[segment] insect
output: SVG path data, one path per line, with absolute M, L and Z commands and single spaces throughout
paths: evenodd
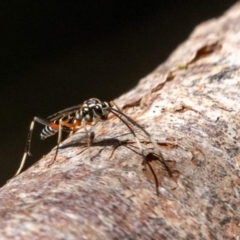
M 81 128 L 84 128 L 87 138 L 87 143 L 89 148 L 90 144 L 90 138 L 86 126 L 89 125 L 95 125 L 100 121 L 104 121 L 109 120 L 109 114 L 111 113 L 122 121 L 126 126 L 129 130 L 133 136 L 144 158 L 144 151 L 139 139 L 134 131 L 133 126 L 137 127 L 143 132 L 144 132 L 149 139 L 153 144 L 156 148 L 156 142 L 151 136 L 144 128 L 131 118 L 122 112 L 118 106 L 113 102 L 101 101 L 96 98 L 90 98 L 82 104 L 71 107 L 58 112 L 50 116 L 46 119 L 38 117 L 34 117 L 31 123 L 27 138 L 24 154 L 19 167 L 15 175 L 14 176 L 18 175 L 21 171 L 25 163 L 27 156 L 31 155 L 30 150 L 32 134 L 34 127 L 35 121 L 45 126 L 40 135 L 42 140 L 54 135 L 54 134 L 58 133 L 58 138 L 56 151 L 55 156 L 50 165 L 55 161 L 62 138 L 62 131 L 67 132 L 74 132 Z M 156 179 L 155 174 L 150 165 L 151 171 Z M 155 184 L 158 186 L 158 183 Z M 145 163 L 149 164 L 148 162 Z

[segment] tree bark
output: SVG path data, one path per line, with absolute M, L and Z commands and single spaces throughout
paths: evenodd
M 114 117 L 91 128 L 95 135 L 95 139 L 89 151 L 84 140 L 84 131 L 80 130 L 62 143 L 56 161 L 48 168 L 48 163 L 52 161 L 55 153 L 54 149 L 36 164 L 23 173 L 9 181 L 0 191 L 0 239 L 183 239 L 240 239 L 240 233 L 240 148 L 239 140 L 240 128 L 240 67 L 240 3 L 238 3 L 221 17 L 204 23 L 197 27 L 186 42 L 180 45 L 163 64 L 145 78 L 132 90 L 116 100 L 117 105 L 121 107 L 126 114 L 144 127 L 156 141 L 157 147 L 138 127 L 134 129 L 144 148 L 145 162 L 132 135 L 122 122 Z M 159 195 L 156 194 L 156 181 L 150 167 L 152 167 L 157 178 Z

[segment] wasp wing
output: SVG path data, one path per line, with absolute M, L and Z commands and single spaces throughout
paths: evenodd
M 63 110 L 53 114 L 47 117 L 48 120 L 50 121 L 58 124 L 60 120 L 61 118 L 61 120 L 69 123 L 73 123 L 74 119 L 75 121 L 76 112 L 81 109 L 82 104 L 67 108 Z M 62 130 L 66 132 L 68 132 L 72 131 L 71 129 L 66 126 L 62 126 Z
M 62 121 L 69 119 L 70 121 L 73 117 L 74 118 L 76 111 L 80 110 L 80 109 L 82 105 L 82 104 L 78 105 L 75 106 L 71 107 L 70 107 L 58 112 L 51 115 L 47 117 L 48 120 L 53 121 L 57 121 L 61 119 L 64 120 Z

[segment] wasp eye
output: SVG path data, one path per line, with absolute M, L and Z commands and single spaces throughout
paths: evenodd
M 94 110 L 97 115 L 101 116 L 102 114 L 102 109 L 98 106 L 96 106 Z

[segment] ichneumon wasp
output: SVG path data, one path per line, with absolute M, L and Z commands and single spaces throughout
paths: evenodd
M 111 113 L 122 121 L 126 126 L 130 132 L 133 136 L 140 150 L 146 164 L 150 165 L 146 159 L 144 154 L 144 150 L 135 132 L 134 131 L 133 126 L 139 128 L 148 138 L 153 144 L 155 149 L 157 146 L 156 142 L 144 128 L 131 118 L 122 112 L 118 106 L 112 101 L 111 102 L 101 101 L 96 98 L 90 98 L 82 104 L 71 107 L 58 112 L 50 116 L 45 119 L 38 117 L 34 117 L 31 123 L 27 138 L 24 154 L 19 167 L 15 175 L 14 176 L 18 175 L 21 171 L 28 155 L 32 155 L 30 153 L 31 140 L 35 122 L 45 125 L 40 135 L 42 140 L 55 134 L 58 133 L 58 138 L 55 156 L 50 165 L 55 161 L 62 138 L 62 131 L 67 132 L 76 132 L 79 128 L 84 128 L 86 134 L 88 147 L 90 146 L 90 138 L 87 130 L 86 125 L 94 125 L 101 121 L 109 120 L 109 114 Z M 156 176 L 151 166 L 149 167 L 154 177 L 156 182 L 157 194 L 158 192 L 158 184 Z

